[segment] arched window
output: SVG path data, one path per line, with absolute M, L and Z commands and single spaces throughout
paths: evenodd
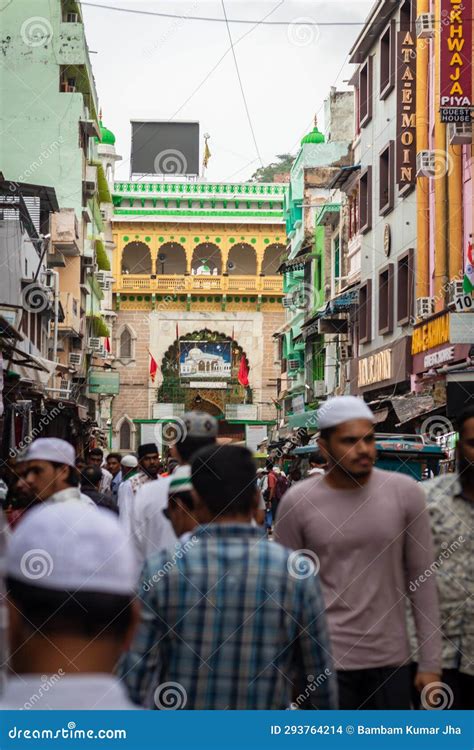
M 132 448 L 131 443 L 131 438 L 132 434 L 131 425 L 129 421 L 125 419 L 122 423 L 120 427 L 119 436 L 119 446 L 120 450 L 129 450 Z
M 122 332 L 120 336 L 119 354 L 120 358 L 127 359 L 125 358 L 132 359 L 132 336 L 130 330 L 126 327 Z

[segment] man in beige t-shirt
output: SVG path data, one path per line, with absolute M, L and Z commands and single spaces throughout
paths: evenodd
M 410 653 L 406 629 L 405 611 L 407 596 L 411 601 L 420 649 L 419 663 L 415 683 L 424 698 L 429 690 L 428 686 L 440 680 L 440 640 L 438 604 L 434 577 L 422 576 L 433 562 L 432 541 L 424 494 L 418 484 L 406 475 L 373 469 L 376 453 L 373 414 L 363 400 L 352 396 L 330 398 L 318 410 L 319 446 L 328 463 L 327 474 L 312 477 L 295 485 L 283 497 L 277 515 L 274 538 L 285 546 L 304 552 L 316 561 L 326 605 L 334 661 L 338 674 L 340 709 L 410 709 L 411 677 Z

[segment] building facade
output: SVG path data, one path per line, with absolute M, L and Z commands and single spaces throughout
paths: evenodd
M 275 421 L 274 399 L 279 371 L 275 363 L 272 334 L 283 323 L 283 283 L 277 272 L 286 243 L 283 208 L 286 187 L 281 184 L 224 184 L 184 181 L 180 182 L 115 183 L 113 231 L 114 254 L 113 287 L 115 319 L 112 346 L 115 367 L 120 374 L 120 392 L 112 402 L 113 446 L 125 452 L 149 437 L 163 443 L 162 426 L 189 409 L 205 409 L 219 418 L 221 436 L 245 440 L 254 447 L 266 434 L 267 426 Z M 248 384 L 244 375 L 248 369 Z

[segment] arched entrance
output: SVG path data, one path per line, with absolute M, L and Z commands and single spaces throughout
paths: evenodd
M 252 245 L 245 243 L 239 243 L 232 246 L 229 252 L 227 267 L 227 272 L 230 274 L 255 276 L 257 272 L 257 267 L 256 252 Z
M 191 268 L 192 274 L 201 275 L 222 275 L 222 261 L 220 248 L 214 243 L 205 242 L 198 245 L 194 248 L 192 259 Z
M 264 253 L 262 265 L 262 273 L 266 275 L 277 275 L 277 270 L 281 263 L 281 257 L 286 247 L 281 243 L 273 243 L 267 247 Z
M 156 263 L 156 272 L 159 276 L 163 274 L 170 275 L 184 275 L 187 270 L 186 255 L 184 247 L 180 244 L 175 242 L 167 242 L 160 246 Z
M 125 246 L 122 253 L 122 274 L 152 274 L 152 265 L 151 254 L 149 246 L 143 242 L 137 241 L 132 241 Z

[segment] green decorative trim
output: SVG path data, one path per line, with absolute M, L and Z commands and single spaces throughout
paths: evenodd
M 145 242 L 151 242 L 151 238 L 150 236 L 146 236 L 145 238 Z
M 235 243 L 235 238 L 231 237 L 230 239 L 229 237 L 229 241 L 232 243 Z
M 222 194 L 228 197 L 233 197 L 233 195 L 249 195 L 257 197 L 264 195 L 273 195 L 284 196 L 288 190 L 288 186 L 278 183 L 172 183 L 114 182 L 114 193 L 127 193 L 190 194 L 188 193 L 214 195 Z
M 123 238 L 122 238 L 124 242 L 128 242 L 129 240 L 129 236 L 123 236 Z
M 235 211 L 213 210 L 187 210 L 165 209 L 122 209 L 114 208 L 114 215 L 142 215 L 185 216 L 213 216 L 226 217 L 230 216 L 235 217 L 261 217 L 274 218 L 283 221 L 283 211 L 279 210 L 257 211 Z
M 165 240 L 166 239 L 162 236 L 161 236 L 158 238 L 159 242 L 164 242 Z
M 186 238 L 184 237 L 180 237 L 180 242 L 182 243 L 186 242 Z

